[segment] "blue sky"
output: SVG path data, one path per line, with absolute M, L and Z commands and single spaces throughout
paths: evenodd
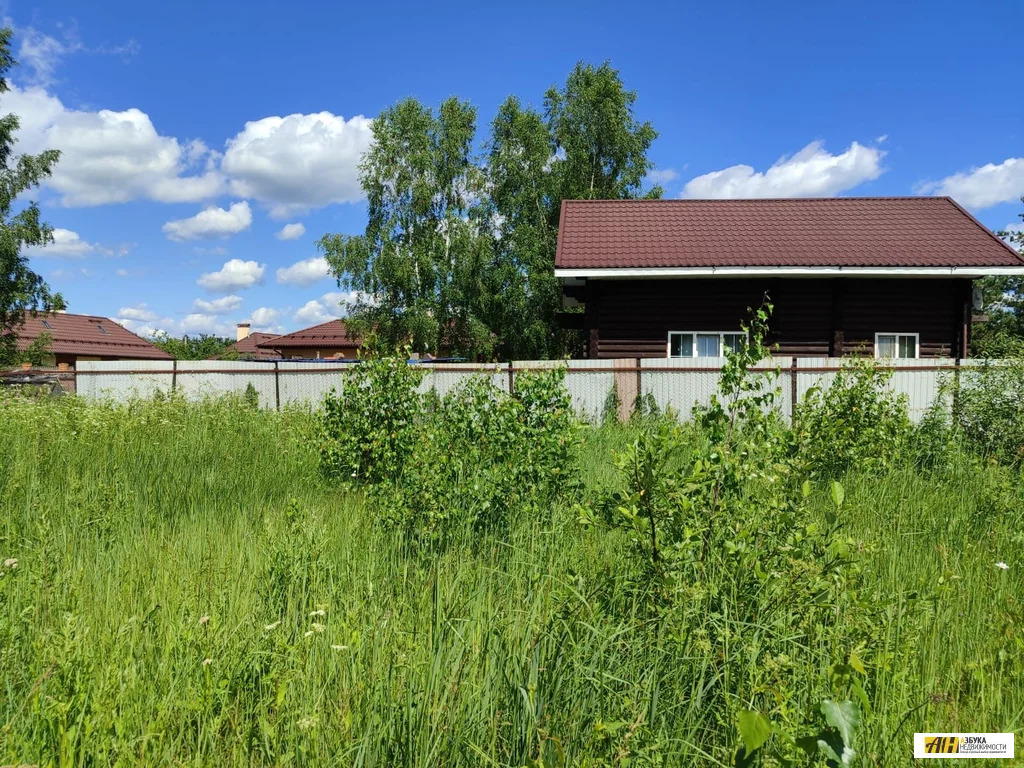
M 70 311 L 114 316 L 136 331 L 233 333 L 234 323 L 251 319 L 258 329 L 291 330 L 338 315 L 340 294 L 315 253 L 315 240 L 325 232 L 359 233 L 366 221 L 355 172 L 375 113 L 405 96 L 433 104 L 454 94 L 478 106 L 482 138 L 497 105 L 510 93 L 538 105 L 547 86 L 562 82 L 576 60 L 611 61 L 638 96 L 637 117 L 651 121 L 660 134 L 650 153 L 668 195 L 702 197 L 951 194 L 994 230 L 1019 222 L 1024 184 L 1024 111 L 1020 83 L 1022 2 L 711 3 L 400 3 L 137 2 L 48 2 L 0 4 L 22 63 L 0 108 L 22 117 L 21 149 L 60 148 L 65 156 L 38 198 L 59 241 L 31 257 L 34 265 L 68 299 Z

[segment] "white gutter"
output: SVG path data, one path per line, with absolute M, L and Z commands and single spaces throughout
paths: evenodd
M 869 277 L 955 277 L 970 278 L 992 276 L 1024 275 L 1024 264 L 1014 267 L 858 267 L 765 267 L 761 266 L 689 267 L 590 268 L 571 269 L 556 268 L 554 272 L 557 278 L 620 279 L 692 277 Z

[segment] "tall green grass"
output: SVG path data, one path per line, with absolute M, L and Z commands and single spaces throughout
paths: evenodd
M 506 537 L 464 536 L 427 558 L 375 521 L 372 504 L 319 478 L 312 416 L 303 412 L 267 413 L 234 401 L 142 403 L 112 407 L 69 401 L 0 403 L 0 561 L 9 560 L 0 579 L 0 764 L 81 765 L 634 766 L 729 765 L 739 739 L 734 722 L 723 722 L 711 700 L 733 685 L 718 674 L 720 655 L 740 652 L 710 635 L 694 611 L 655 617 L 639 602 L 631 582 L 642 572 L 619 534 L 581 526 L 569 501 L 539 519 L 517 519 Z M 868 659 L 870 709 L 858 759 L 869 765 L 909 765 L 914 730 L 1018 731 L 1024 726 L 1024 546 L 1024 483 L 1011 470 L 959 457 L 941 472 L 924 474 L 908 468 L 845 476 L 844 520 L 861 556 L 867 593 L 875 597 L 890 654 Z M 644 425 L 588 428 L 580 461 L 589 491 L 615 483 L 611 457 Z M 805 676 L 827 677 L 835 651 L 794 638 L 788 664 Z M 806 712 L 820 702 L 798 692 L 787 708 Z M 813 496 L 823 516 L 830 505 L 823 489 Z

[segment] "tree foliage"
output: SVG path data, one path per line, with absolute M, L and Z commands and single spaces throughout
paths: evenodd
M 205 334 L 200 334 L 193 336 L 186 334 L 179 338 L 170 336 L 165 332 L 159 332 L 150 339 L 151 343 L 178 360 L 204 360 L 219 355 L 223 359 L 237 359 L 237 353 L 231 354 L 235 350 L 227 350 L 234 343 L 231 339 Z
M 40 219 L 39 206 L 33 201 L 15 213 L 14 206 L 19 195 L 36 188 L 51 172 L 60 155 L 57 150 L 48 150 L 36 155 L 14 155 L 19 119 L 15 114 L 8 114 L 0 118 L 0 362 L 8 362 L 16 357 L 16 329 L 23 324 L 26 312 L 48 311 L 65 307 L 61 294 L 53 294 L 41 276 L 34 272 L 22 252 L 26 246 L 43 246 L 52 241 L 52 229 Z M 9 90 L 6 76 L 16 64 L 11 51 L 12 30 L 8 27 L 0 30 L 0 95 Z
M 972 353 L 979 356 L 992 358 L 1007 357 L 1024 357 L 1024 276 L 997 276 L 978 281 L 988 317 L 987 321 L 977 326 L 972 343 Z M 998 233 L 1024 256 L 1024 228 L 1014 231 L 1002 231 Z M 1019 216 L 1024 221 L 1024 212 Z
M 552 357 L 570 351 L 574 336 L 558 329 L 561 289 L 552 271 L 562 199 L 617 199 L 661 195 L 660 187 L 644 191 L 643 182 L 652 165 L 646 155 L 657 134 L 651 125 L 634 119 L 635 92 L 626 90 L 618 72 L 607 63 L 597 66 L 578 63 L 562 88 L 550 87 L 539 112 L 511 96 L 501 104 L 490 128 L 483 157 L 476 157 L 476 109 L 452 97 L 435 112 L 411 98 L 399 103 L 374 120 L 374 145 L 361 164 L 361 181 L 369 203 L 369 222 L 364 236 L 324 235 L 319 244 L 343 289 L 356 291 L 359 298 L 348 306 L 353 327 L 365 332 L 373 328 L 385 346 L 408 343 L 414 351 L 464 355 L 476 358 Z

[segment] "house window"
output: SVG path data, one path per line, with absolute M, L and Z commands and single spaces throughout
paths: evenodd
M 919 355 L 919 334 L 913 333 L 877 333 L 875 337 L 875 358 L 917 359 Z
M 725 350 L 739 351 L 746 339 L 746 334 L 734 332 L 682 332 L 674 331 L 669 333 L 668 354 L 670 358 L 721 357 L 725 355 Z

